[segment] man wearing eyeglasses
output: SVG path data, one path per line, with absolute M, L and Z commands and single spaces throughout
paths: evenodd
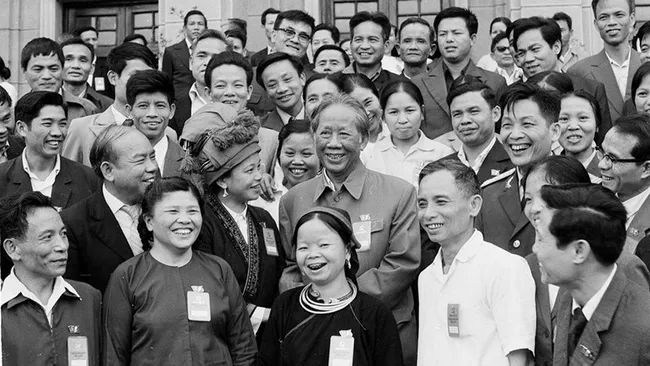
M 636 114 L 618 119 L 616 125 L 608 131 L 601 146 L 597 151 L 603 186 L 615 192 L 627 210 L 628 215 L 626 223 L 627 236 L 624 250 L 630 253 L 634 253 L 639 241 L 645 236 L 650 234 L 650 121 L 647 115 Z

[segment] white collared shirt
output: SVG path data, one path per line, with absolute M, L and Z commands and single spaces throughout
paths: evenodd
M 407 153 L 403 154 L 394 144 L 390 135 L 382 139 L 378 139 L 374 146 L 371 155 L 365 163 L 366 167 L 377 172 L 401 178 L 410 183 L 417 188 L 419 174 L 423 167 L 429 163 L 440 159 L 448 155 L 454 153 L 452 149 L 445 145 L 427 138 L 424 133 L 419 132 L 420 136 L 417 142 L 411 146 Z
M 291 115 L 279 108 L 276 108 L 277 111 L 282 121 L 283 125 L 286 125 L 292 117 L 295 119 L 305 119 L 304 116 L 304 104 L 300 111 L 295 117 Z
M 48 197 L 51 197 L 52 193 L 53 186 L 59 173 L 61 169 L 61 164 L 60 155 L 57 155 L 55 165 L 53 169 L 47 177 L 43 180 L 42 180 L 32 172 L 27 161 L 25 151 L 23 151 L 21 155 L 24 170 L 30 178 L 31 185 L 34 192 L 39 192 Z
M 473 169 L 475 173 L 478 173 L 485 159 L 491 150 L 494 146 L 496 142 L 496 134 L 490 143 L 477 157 L 474 162 L 474 164 L 470 164 L 466 157 L 464 150 L 464 146 L 459 150 L 458 155 L 459 160 L 465 165 Z
M 606 57 L 607 57 L 615 77 L 618 85 L 619 90 L 623 99 L 625 99 L 626 93 L 626 87 L 630 68 L 629 65 L 631 53 L 631 46 L 626 59 L 621 65 L 615 61 L 605 52 Z
M 122 210 L 122 207 L 128 206 L 112 194 L 107 190 L 105 185 L 103 185 L 102 189 L 104 197 L 109 208 L 115 217 L 117 221 L 120 228 L 128 242 L 134 255 L 142 253 L 142 247 L 134 248 L 131 240 L 129 240 L 131 234 L 131 230 L 134 224 L 137 228 L 138 223 L 133 220 L 129 214 Z
M 115 121 L 117 125 L 122 125 L 127 118 L 128 117 L 124 115 L 115 108 L 112 104 L 110 108 L 113 115 Z
M 185 41 L 189 52 L 189 56 L 192 56 L 192 50 L 193 42 L 186 37 L 185 36 Z
M 618 266 L 614 263 L 614 268 L 607 279 L 601 287 L 582 307 L 582 311 L 588 322 L 592 317 L 607 289 L 612 281 Z M 575 311 L 580 305 L 572 298 L 572 315 Z
M 522 80 L 523 76 L 523 71 L 520 67 L 515 66 L 512 74 L 508 74 L 506 70 L 501 68 L 497 66 L 494 72 L 497 73 L 503 77 L 506 81 L 507 85 L 510 85 L 518 81 Z
M 227 211 L 233 218 L 237 225 L 247 244 L 249 243 L 249 235 L 247 217 L 247 210 L 248 206 L 246 204 L 244 209 L 241 213 L 237 213 L 224 204 L 223 206 L 225 207 Z
M 37 296 L 32 292 L 16 277 L 14 268 L 12 268 L 10 273 L 4 281 L 0 295 L 1 299 L 0 307 L 4 305 L 21 294 L 25 297 L 33 301 L 43 309 L 47 317 L 48 322 L 52 327 L 52 322 L 53 308 L 67 289 L 69 291 L 79 298 L 81 298 L 75 289 L 66 281 L 60 276 L 56 277 L 55 279 L 52 293 L 46 304 L 43 304 Z
M 163 176 L 165 159 L 169 144 L 167 136 L 163 136 L 161 140 L 153 146 L 155 154 L 156 161 L 160 171 L 162 177 Z
M 85 98 L 87 92 L 87 88 L 86 86 L 81 94 L 76 97 L 80 98 Z M 63 84 L 62 87 L 62 89 L 73 95 L 72 93 L 65 88 L 65 84 Z
M 444 275 L 441 256 L 444 248 L 439 251 L 434 260 L 419 276 L 418 283 L 420 303 L 419 311 L 418 366 L 454 365 L 478 365 L 505 366 L 509 365 L 507 354 L 518 349 L 534 350 L 536 318 L 535 303 L 535 284 L 525 259 L 484 241 L 481 233 L 475 230 L 473 234 L 458 252 L 450 265 L 448 272 Z M 448 326 L 448 305 L 459 306 L 458 338 L 450 336 Z
M 203 97 L 199 94 L 196 82 L 194 83 L 193 83 L 189 91 L 189 95 L 191 102 L 191 115 L 194 115 L 197 111 L 208 103 Z
M 650 196 L 650 186 L 643 191 L 635 196 L 632 197 L 623 202 L 622 202 L 627 212 L 626 229 L 628 229 L 636 214 L 641 208 L 643 204 Z

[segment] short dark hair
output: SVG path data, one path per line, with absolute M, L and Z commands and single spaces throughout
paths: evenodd
M 493 53 L 498 43 L 502 41 L 503 39 L 507 39 L 507 34 L 504 32 L 500 32 L 492 39 L 491 43 L 491 47 L 490 49 Z
M 34 92 L 27 93 L 16 102 L 14 112 L 16 121 L 21 121 L 30 127 L 33 120 L 38 117 L 42 109 L 46 106 L 57 106 L 62 108 L 67 116 L 67 107 L 61 95 L 55 92 L 45 91 L 32 91 Z
M 141 204 L 142 211 L 139 220 L 137 229 L 141 239 L 144 250 L 150 250 L 153 240 L 153 233 L 147 229 L 144 218 L 152 215 L 156 204 L 158 204 L 166 193 L 181 192 L 190 192 L 196 198 L 201 214 L 204 215 L 204 201 L 197 187 L 189 181 L 181 177 L 165 177 L 154 180 L 146 189 Z
M 8 93 L 4 87 L 0 86 L 0 105 L 2 105 L 7 104 L 10 108 L 13 104 L 13 101 Z
M 519 19 L 512 23 L 512 26 L 508 28 L 508 35 L 512 34 L 512 45 L 516 51 L 518 50 L 517 43 L 519 36 L 527 31 L 532 30 L 539 29 L 543 39 L 551 47 L 557 42 L 561 42 L 561 30 L 557 22 L 549 18 L 535 17 L 528 18 Z
M 571 79 L 567 74 L 552 70 L 541 72 L 530 77 L 526 82 L 531 84 L 535 84 L 543 88 L 549 90 L 554 90 L 562 94 L 569 93 L 574 91 L 573 83 Z M 544 83 L 547 87 L 540 85 L 540 83 Z
M 449 107 L 454 99 L 458 97 L 467 93 L 474 92 L 479 92 L 482 98 L 484 99 L 491 109 L 495 108 L 497 105 L 497 101 L 496 96 L 494 92 L 490 87 L 490 86 L 480 80 L 481 79 L 476 78 L 476 80 L 470 80 L 467 82 L 452 83 L 452 85 L 446 99 Z
M 420 90 L 411 80 L 405 79 L 400 79 L 392 82 L 388 84 L 383 88 L 379 99 L 380 103 L 382 109 L 385 110 L 387 103 L 388 99 L 394 94 L 398 92 L 403 92 L 407 94 L 416 101 L 416 102 L 421 109 L 424 104 L 423 96 Z
M 632 45 L 633 46 L 635 50 L 639 51 L 640 43 L 641 42 L 642 42 L 646 35 L 650 34 L 650 21 L 646 21 L 637 31 L 637 32 L 633 40 Z
M 242 42 L 242 47 L 245 48 L 247 43 L 247 34 L 240 29 L 238 28 L 234 28 L 232 29 L 226 30 L 225 33 L 226 38 L 230 37 L 238 39 Z
M 633 0 L 627 0 L 627 1 L 629 8 L 629 12 L 630 14 L 635 12 L 635 1 Z M 601 0 L 592 0 L 591 5 L 595 18 L 596 16 L 596 10 L 597 6 L 600 1 Z
M 64 56 L 61 48 L 58 43 L 51 39 L 43 37 L 39 37 L 31 40 L 23 47 L 21 54 L 21 66 L 23 70 L 27 69 L 28 64 L 32 57 L 41 56 L 57 56 L 60 61 L 62 68 L 64 64 Z
M 116 153 L 113 146 L 115 142 L 127 134 L 137 130 L 131 126 L 118 125 L 114 124 L 102 130 L 92 144 L 89 154 L 89 159 L 93 170 L 98 177 L 103 180 L 104 178 L 101 168 L 101 164 L 104 162 L 116 163 L 119 157 Z
M 577 240 L 584 240 L 588 242 L 592 253 L 598 262 L 605 265 L 610 265 L 616 262 L 623 250 L 626 237 L 625 223 L 627 218 L 627 213 L 624 206 L 612 191 L 600 185 L 590 184 L 569 184 L 558 186 L 547 185 L 542 187 L 541 192 L 542 198 L 549 208 L 556 210 L 553 214 L 549 227 L 549 231 L 557 240 L 557 248 L 564 248 L 570 243 Z
M 403 21 L 400 26 L 397 36 L 400 41 L 401 39 L 401 34 L 404 28 L 409 25 L 414 24 L 419 24 L 424 26 L 429 29 L 429 40 L 430 44 L 433 44 L 436 38 L 435 32 L 429 23 L 425 20 L 419 17 L 410 17 Z
M 636 93 L 643 80 L 646 76 L 650 74 L 650 62 L 646 62 L 641 65 L 636 71 L 633 76 L 631 84 L 631 99 L 633 103 L 634 103 Z M 650 24 L 650 21 L 646 23 L 646 24 Z M 648 29 L 650 30 L 650 26 Z
M 11 238 L 23 238 L 29 229 L 28 216 L 32 214 L 36 208 L 48 208 L 55 209 L 52 204 L 50 198 L 37 191 L 32 191 L 21 193 L 17 192 L 0 199 L 0 239 L 5 240 Z
M 492 28 L 494 24 L 498 23 L 502 23 L 508 27 L 512 24 L 512 22 L 509 18 L 505 17 L 496 17 L 491 21 L 489 29 L 490 33 L 492 32 Z
M 389 39 L 391 28 L 391 24 L 389 19 L 384 13 L 380 12 L 374 12 L 362 11 L 355 14 L 349 21 L 349 28 L 352 38 L 354 38 L 354 28 L 360 24 L 366 22 L 372 22 L 380 26 L 382 30 L 383 42 Z
M 186 13 L 185 17 L 184 18 L 183 25 L 184 27 L 187 26 L 188 22 L 190 16 L 197 15 L 199 15 L 203 17 L 205 24 L 206 29 L 208 26 L 207 18 L 205 16 L 201 11 L 194 9 Z
M 637 113 L 627 116 L 623 116 L 618 119 L 612 128 L 618 133 L 637 138 L 637 142 L 631 150 L 631 154 L 635 159 L 650 160 L 650 115 L 646 113 Z M 636 163 L 637 165 L 641 165 L 643 163 Z
M 278 144 L 276 152 L 276 157 L 279 161 L 283 145 L 286 139 L 293 134 L 300 134 L 304 133 L 311 134 L 311 126 L 310 121 L 306 120 L 302 120 L 292 119 L 285 125 L 281 129 L 278 135 Z
M 561 21 L 565 21 L 567 24 L 569 30 L 572 30 L 572 18 L 567 14 L 563 12 L 556 12 L 552 17 L 553 20 L 557 22 Z
M 85 42 L 80 38 L 76 37 L 65 40 L 59 44 L 62 50 L 65 46 L 72 45 L 80 45 L 84 46 L 89 50 L 91 54 L 90 61 L 94 60 L 95 54 L 94 47 L 91 45 Z M 64 61 L 65 59 L 65 54 L 64 56 Z
M 552 185 L 560 185 L 574 183 L 591 183 L 589 173 L 579 160 L 565 155 L 554 155 L 543 158 L 532 166 L 525 175 L 522 181 L 522 186 L 526 188 L 526 183 L 531 174 L 540 171 L 544 173 L 544 181 Z
M 331 35 L 334 42 L 334 43 L 338 43 L 340 39 L 340 33 L 339 29 L 335 26 L 331 24 L 327 23 L 321 23 L 315 27 L 312 33 L 313 34 L 314 34 L 318 31 L 323 30 L 329 31 Z
M 96 36 L 99 36 L 99 34 L 96 28 L 92 26 L 81 26 L 83 27 L 76 28 L 72 33 L 73 36 L 76 37 L 81 37 L 81 36 L 84 32 L 91 31 L 95 32 Z
M 155 70 L 144 70 L 136 71 L 129 79 L 127 83 L 126 90 L 127 103 L 133 107 L 138 95 L 146 93 L 155 93 L 159 92 L 165 95 L 170 105 L 174 103 L 174 89 L 172 81 L 170 77 L 167 73 L 161 71 Z
M 458 160 L 454 159 L 440 159 L 440 160 L 429 163 L 420 171 L 418 182 L 419 183 L 427 176 L 440 171 L 449 171 L 453 176 L 456 186 L 460 190 L 468 197 L 480 194 L 480 184 L 477 176 L 473 169 L 465 165 Z
M 138 39 L 143 41 L 144 42 L 144 46 L 148 46 L 148 42 L 145 36 L 141 34 L 135 33 L 133 34 L 127 35 L 124 39 L 122 43 L 133 42 L 131 41 L 138 40 Z
M 11 70 L 7 67 L 6 66 L 4 61 L 1 56 L 0 59 L 0 77 L 6 80 L 10 79 L 11 75 Z
M 229 28 L 232 29 L 238 29 L 244 32 L 244 34 L 247 34 L 247 21 L 243 19 L 239 18 L 228 18 L 229 23 L 234 25 L 236 27 L 234 28 Z
M 508 87 L 508 88 L 501 96 L 499 100 L 499 105 L 504 114 L 506 110 L 513 107 L 516 102 L 524 100 L 530 100 L 537 105 L 542 115 L 546 120 L 549 125 L 558 121 L 560 110 L 560 96 L 557 92 L 540 88 L 537 84 L 517 82 Z
M 261 87 L 266 91 L 266 86 L 264 85 L 262 75 L 265 69 L 271 65 L 275 63 L 287 60 L 291 63 L 298 74 L 299 75 L 303 74 L 304 70 L 304 67 L 300 59 L 296 57 L 283 52 L 274 52 L 266 57 L 258 66 L 256 72 L 256 80 Z
M 321 73 L 315 73 L 309 77 L 305 83 L 303 90 L 303 100 L 307 100 L 307 91 L 310 84 L 316 81 L 321 80 L 327 80 L 334 84 L 338 89 L 340 93 L 342 89 L 342 74 L 340 73 L 327 74 Z
M 379 100 L 380 94 L 375 85 L 366 75 L 362 74 L 341 74 L 341 80 L 342 92 L 347 94 L 351 94 L 354 90 L 359 87 L 370 90 Z
M 448 8 L 444 9 L 435 17 L 433 25 L 434 29 L 437 35 L 438 30 L 438 26 L 443 19 L 452 18 L 460 18 L 464 19 L 470 36 L 477 33 L 479 24 L 476 15 L 467 8 L 453 7 Z
M 221 31 L 207 28 L 201 32 L 196 38 L 193 42 L 193 49 L 201 41 L 205 39 L 211 38 L 218 39 L 222 41 L 226 44 L 228 50 L 232 50 L 232 45 L 227 39 L 225 35 Z
M 252 85 L 253 73 L 253 69 L 249 62 L 244 57 L 237 53 L 232 51 L 226 51 L 212 56 L 206 67 L 204 79 L 206 87 L 210 88 L 212 84 L 212 72 L 218 67 L 224 65 L 232 65 L 240 67 L 245 71 L 246 77 L 247 87 Z
M 261 25 L 266 25 L 266 19 L 267 15 L 274 14 L 279 14 L 280 12 L 280 11 L 276 9 L 271 7 L 272 8 L 268 8 L 262 13 L 261 18 Z
M 346 52 L 339 46 L 335 45 L 324 45 L 320 47 L 319 47 L 317 51 L 315 52 L 314 57 L 314 63 L 315 65 L 321 52 L 328 50 L 333 50 L 338 51 L 341 53 L 346 67 L 350 65 L 350 59 Z
M 112 49 L 109 53 L 107 57 L 108 71 L 115 71 L 119 76 L 126 67 L 128 61 L 138 59 L 144 62 L 148 66 L 156 70 L 157 66 L 156 57 L 150 49 L 142 45 L 131 42 L 126 42 Z
M 313 31 L 315 28 L 315 22 L 314 18 L 305 12 L 300 10 L 287 10 L 279 13 L 274 24 L 274 30 L 278 30 L 281 26 L 282 22 L 285 20 L 296 22 L 304 23 L 309 26 L 313 35 Z

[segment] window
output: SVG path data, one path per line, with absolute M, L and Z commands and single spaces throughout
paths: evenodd
M 435 18 L 435 17 L 442 9 L 443 4 L 441 0 L 398 0 L 397 5 L 397 22 L 395 23 L 397 27 L 405 20 L 411 17 L 420 17 L 427 21 L 432 26 Z
M 333 3 L 333 11 L 334 17 L 332 23 L 338 28 L 341 34 L 341 39 L 350 38 L 349 21 L 356 13 L 363 11 L 368 11 L 373 12 L 378 11 L 379 6 L 378 1 L 366 0 L 335 0 Z
M 142 12 L 135 12 L 132 14 L 133 18 L 133 33 L 142 34 L 147 40 L 148 46 L 154 53 L 158 53 L 158 30 L 159 26 L 158 15 L 158 11 L 146 11 Z

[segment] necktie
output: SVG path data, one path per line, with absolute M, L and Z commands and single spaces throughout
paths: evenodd
M 580 307 L 579 307 L 574 310 L 573 315 L 571 319 L 568 337 L 568 346 L 567 353 L 569 360 L 570 360 L 581 336 L 585 327 L 588 322 L 582 311 Z
M 140 212 L 140 207 L 136 205 L 131 206 L 125 205 L 119 210 L 125 213 L 129 217 L 125 221 L 130 223 L 126 231 L 126 237 L 134 256 L 139 254 L 143 252 L 143 246 L 137 229 Z

